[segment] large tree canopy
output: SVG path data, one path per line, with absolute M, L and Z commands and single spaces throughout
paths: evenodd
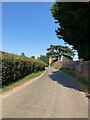
M 47 55 L 47 56 L 51 56 L 52 58 L 56 58 L 56 57 L 60 58 L 62 54 L 63 55 L 66 56 L 72 59 L 75 54 L 74 55 L 74 50 L 66 46 L 56 45 L 50 45 L 50 48 L 47 48 L 47 52 L 48 50 Z
M 90 28 L 88 28 L 88 23 L 90 19 L 89 11 L 90 9 L 90 3 L 78 2 L 77 3 L 71 2 L 70 3 L 66 2 L 58 2 L 54 3 L 51 9 L 52 16 L 55 18 L 55 22 L 58 23 L 58 27 L 56 31 L 56 33 L 59 39 L 62 39 L 63 38 L 65 42 L 71 45 L 73 45 L 74 49 L 78 50 L 79 58 L 84 58 L 82 59 L 86 60 L 90 59 L 90 48 L 88 47 L 89 31 Z

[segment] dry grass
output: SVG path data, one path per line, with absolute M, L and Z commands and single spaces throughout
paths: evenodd
M 61 68 L 60 70 L 66 73 L 72 77 L 72 78 L 78 82 L 85 88 L 88 93 L 90 93 L 90 80 L 87 79 L 84 75 L 79 72 L 76 71 L 72 69 L 66 68 Z
M 15 88 L 16 87 L 20 86 L 20 85 L 24 84 L 24 83 L 29 81 L 36 77 L 37 77 L 43 73 L 43 71 L 38 71 L 38 72 L 30 74 L 31 75 L 28 75 L 22 79 L 19 80 L 11 84 L 6 85 L 2 86 L 2 89 L 1 87 L 0 91 L 2 91 L 2 93 L 8 92 L 9 91 Z

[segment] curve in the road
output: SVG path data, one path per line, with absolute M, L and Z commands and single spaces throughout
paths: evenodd
M 52 68 L 48 68 L 43 76 L 32 82 L 17 90 L 11 94 L 5 97 L 3 97 L 3 109 L 2 114 L 3 112 L 3 118 L 88 118 L 88 100 L 85 95 L 85 94 L 81 89 L 79 85 L 68 76 L 67 75 Z

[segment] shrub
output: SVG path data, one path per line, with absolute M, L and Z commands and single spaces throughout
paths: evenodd
M 18 55 L 2 52 L 0 52 L 0 59 L 2 62 L 2 81 L 3 85 L 6 84 L 10 84 L 20 79 L 21 78 L 22 78 L 31 73 L 38 71 L 44 70 L 45 68 L 45 63 L 39 60 L 34 59 L 26 57 L 23 57 Z

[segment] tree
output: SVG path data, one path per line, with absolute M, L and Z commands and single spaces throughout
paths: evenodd
M 50 45 L 50 48 L 47 48 L 47 52 L 48 50 L 47 55 L 47 56 L 51 57 L 50 56 L 53 58 L 58 58 L 58 60 L 62 60 L 61 59 L 62 54 L 64 56 L 66 56 L 72 59 L 75 54 L 74 55 L 74 50 L 69 48 L 70 47 L 58 45 Z
M 88 28 L 90 19 L 90 3 L 78 2 L 77 3 L 71 2 L 70 3 L 66 2 L 57 2 L 55 3 L 54 3 L 51 9 L 52 16 L 55 18 L 55 23 L 58 23 L 58 27 L 56 31 L 57 36 L 59 39 L 63 39 L 64 41 L 70 45 L 73 45 L 73 48 L 77 50 L 78 52 L 78 54 L 80 58 L 84 58 L 84 60 L 86 60 L 90 59 L 90 48 L 88 42 L 89 38 L 89 34 L 90 28 Z
M 29 57 L 35 59 L 35 56 L 34 56 Z
M 24 57 L 25 57 L 25 55 L 22 51 L 21 56 Z
M 40 55 L 40 57 L 36 58 L 40 60 L 41 60 L 48 65 L 48 56 L 46 55 Z

